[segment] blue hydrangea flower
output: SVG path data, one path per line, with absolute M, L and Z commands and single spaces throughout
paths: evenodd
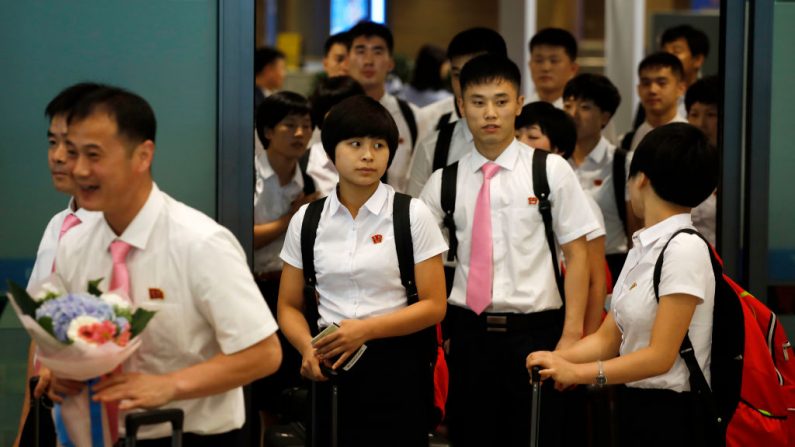
M 74 318 L 82 315 L 91 316 L 101 320 L 113 320 L 114 316 L 112 307 L 106 303 L 89 294 L 69 294 L 46 302 L 39 307 L 36 311 L 36 318 L 37 320 L 43 317 L 48 317 L 52 319 L 54 332 L 57 339 L 62 342 L 68 342 L 67 332 L 69 325 Z

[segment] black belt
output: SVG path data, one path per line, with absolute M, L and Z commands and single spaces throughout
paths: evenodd
M 564 315 L 562 309 L 554 309 L 526 314 L 514 313 L 485 313 L 478 315 L 472 311 L 458 306 L 449 305 L 447 309 L 447 319 L 452 334 L 461 330 L 469 332 L 476 331 L 499 333 L 524 332 L 533 329 L 555 326 L 562 324 Z

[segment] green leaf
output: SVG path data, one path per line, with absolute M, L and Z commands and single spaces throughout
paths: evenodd
M 7 279 L 8 291 L 12 296 L 14 300 L 24 314 L 29 316 L 35 319 L 35 312 L 39 305 L 27 292 L 24 288 L 20 286 L 13 281 Z
M 154 316 L 156 312 L 143 309 L 139 307 L 135 312 L 132 317 L 131 326 L 131 338 L 135 337 L 141 333 L 149 322 Z
M 52 319 L 49 317 L 42 317 L 37 320 L 40 326 L 57 340 L 58 340 L 54 332 L 54 327 Z M 72 341 L 68 340 L 62 343 L 68 344 L 72 344 Z
M 103 292 L 99 289 L 99 285 L 104 278 L 101 278 L 91 281 L 88 282 L 88 293 L 97 297 L 99 297 Z

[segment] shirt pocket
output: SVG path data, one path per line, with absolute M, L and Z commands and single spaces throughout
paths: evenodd
M 525 254 L 535 253 L 538 250 L 533 246 L 538 243 L 542 243 L 546 240 L 544 230 L 543 221 L 537 205 L 525 205 L 523 206 L 514 206 L 504 208 L 499 214 L 499 222 L 493 222 L 493 232 L 492 236 L 496 242 L 500 239 L 512 249 L 516 250 L 520 253 Z M 501 232 L 497 232 L 497 228 L 502 228 Z
M 164 292 L 165 299 L 149 299 L 141 307 L 150 310 L 154 310 L 155 314 L 141 334 L 142 342 L 138 357 L 145 358 L 157 358 L 156 365 L 168 364 L 172 359 L 182 356 L 186 349 L 184 337 L 186 332 L 190 330 L 187 323 L 190 316 L 185 314 L 180 303 L 166 300 L 175 300 L 175 297 L 170 297 Z

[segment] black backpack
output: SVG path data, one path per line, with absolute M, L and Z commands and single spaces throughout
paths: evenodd
M 310 150 L 307 150 L 304 154 L 299 160 L 298 165 L 303 179 L 304 185 L 303 190 L 304 194 L 308 196 L 316 192 L 316 186 L 314 181 L 311 177 L 307 172 L 309 156 L 310 156 Z
M 432 172 L 445 167 L 447 163 L 453 133 L 455 128 L 456 122 L 446 123 L 441 125 L 438 130 L 438 136 L 434 150 L 434 154 L 432 166 Z
M 612 168 L 614 192 L 614 197 L 619 217 L 623 225 L 625 234 L 627 231 L 627 214 L 626 203 L 627 199 L 625 194 L 626 178 L 626 161 L 628 153 L 624 148 L 617 147 L 614 154 L 613 164 Z
M 534 150 L 532 162 L 533 180 L 533 189 L 538 199 L 538 209 L 542 217 L 547 242 L 551 257 L 556 282 L 561 298 L 565 302 L 565 294 L 563 277 L 559 267 L 552 224 L 551 203 L 549 199 L 550 190 L 546 170 L 546 163 L 549 153 L 542 150 Z M 447 230 L 449 243 L 448 261 L 453 261 L 457 255 L 457 249 L 458 243 L 456 235 L 456 227 L 454 217 L 456 197 L 458 161 L 443 169 L 441 184 L 441 206 L 444 213 L 443 224 Z

